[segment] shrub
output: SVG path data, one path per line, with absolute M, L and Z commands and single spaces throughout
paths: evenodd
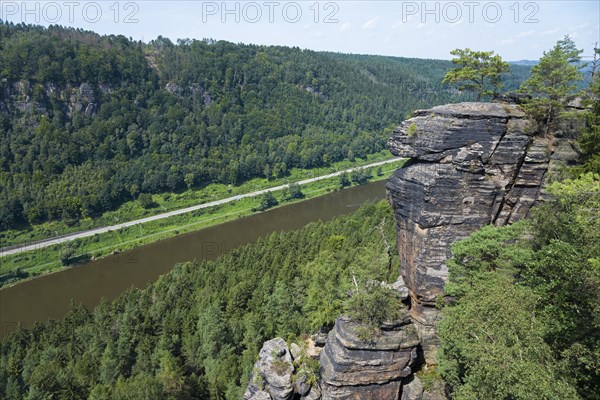
M 377 282 L 369 282 L 365 287 L 355 292 L 346 305 L 346 312 L 351 319 L 361 325 L 355 330 L 360 339 L 364 341 L 371 341 L 380 334 L 380 328 L 383 322 L 389 320 L 393 320 L 399 318 L 403 305 L 397 292 Z
M 416 134 L 417 130 L 416 124 L 414 122 L 408 127 L 407 132 L 407 136 L 411 137 Z
M 143 193 L 139 195 L 138 199 L 139 203 L 142 208 L 147 209 L 154 207 L 155 205 L 151 194 L 145 193 Z

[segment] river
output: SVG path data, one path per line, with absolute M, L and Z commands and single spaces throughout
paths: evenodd
M 376 201 L 385 197 L 385 180 L 334 192 L 315 198 L 224 223 L 216 226 L 180 235 L 75 267 L 27 281 L 11 287 L 0 289 L 0 339 L 16 328 L 19 322 L 30 328 L 34 322 L 62 318 L 70 308 L 72 302 L 84 304 L 92 310 L 102 298 L 113 299 L 129 287 L 143 287 L 171 269 L 178 262 L 194 260 L 211 260 L 241 245 L 252 242 L 273 232 L 299 229 L 310 222 L 320 220 L 329 220 L 340 215 L 351 213 L 367 201 Z

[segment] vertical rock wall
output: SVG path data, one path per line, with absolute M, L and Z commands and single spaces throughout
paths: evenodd
M 443 295 L 443 287 L 448 278 L 447 260 L 451 255 L 451 244 L 488 224 L 502 225 L 514 222 L 527 216 L 532 206 L 543 195 L 542 187 L 550 160 L 552 145 L 551 138 L 536 136 L 536 126 L 516 105 L 493 103 L 461 103 L 440 106 L 427 110 L 421 110 L 395 130 L 389 144 L 393 155 L 412 158 L 404 167 L 396 171 L 387 183 L 388 197 L 394 209 L 397 222 L 397 243 L 400 255 L 400 272 L 410 290 L 411 300 L 411 315 L 416 326 L 427 363 L 434 364 L 438 341 L 434 330 L 440 314 L 434 305 Z

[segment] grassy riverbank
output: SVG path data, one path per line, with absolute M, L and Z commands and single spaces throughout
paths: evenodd
M 85 238 L 62 244 L 0 258 L 0 286 L 10 285 L 29 278 L 67 268 L 61 259 L 68 258 L 67 264 L 75 264 L 102 257 L 184 233 L 212 226 L 254 213 L 260 202 L 260 198 L 253 197 L 181 215 L 175 216 Z M 186 206 L 200 203 L 202 198 L 205 202 L 278 185 L 286 181 L 254 180 L 246 184 L 246 190 L 241 190 L 244 186 L 229 188 L 223 185 L 213 185 L 209 194 L 203 193 L 201 198 L 197 197 L 200 191 L 189 191 L 177 194 L 154 196 L 154 201 L 159 204 L 157 213 Z M 303 200 L 316 197 L 339 188 L 339 178 L 335 177 L 300 186 L 304 196 Z M 374 170 L 370 182 L 385 179 L 405 161 L 399 161 L 381 166 L 381 175 L 377 175 Z M 315 171 L 296 171 L 294 178 L 288 178 L 289 182 L 312 177 L 312 172 L 315 176 L 329 174 L 334 168 L 320 170 L 318 175 Z M 273 193 L 282 206 L 298 200 L 283 202 L 281 191 Z M 120 208 L 117 212 L 124 212 L 123 207 L 142 208 L 132 202 Z M 363 162 L 362 166 L 379 160 L 374 157 Z M 335 165 L 337 170 L 354 166 L 355 165 Z M 134 218 L 151 215 L 142 213 Z M 384 153 L 376 156 L 385 160 Z M 266 186 L 260 187 L 261 182 Z M 135 219 L 130 216 L 128 220 Z
M 106 212 L 95 218 L 86 218 L 73 223 L 61 221 L 51 221 L 17 230 L 8 230 L 0 233 L 0 247 L 6 247 L 40 240 L 61 235 L 72 233 L 134 220 L 159 214 L 195 205 L 255 191 L 319 176 L 348 168 L 361 166 L 388 159 L 392 157 L 388 150 L 370 155 L 365 159 L 345 160 L 326 168 L 304 169 L 292 169 L 288 177 L 269 180 L 265 178 L 256 178 L 237 186 L 221 184 L 212 184 L 176 193 L 164 193 L 151 196 L 155 206 L 148 209 L 143 208 L 136 199 L 125 203 L 115 210 Z

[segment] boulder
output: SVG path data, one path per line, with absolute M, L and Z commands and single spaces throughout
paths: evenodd
M 411 379 L 403 384 L 402 389 L 402 393 L 401 400 L 422 400 L 423 394 L 424 389 L 421 380 L 414 374 Z

